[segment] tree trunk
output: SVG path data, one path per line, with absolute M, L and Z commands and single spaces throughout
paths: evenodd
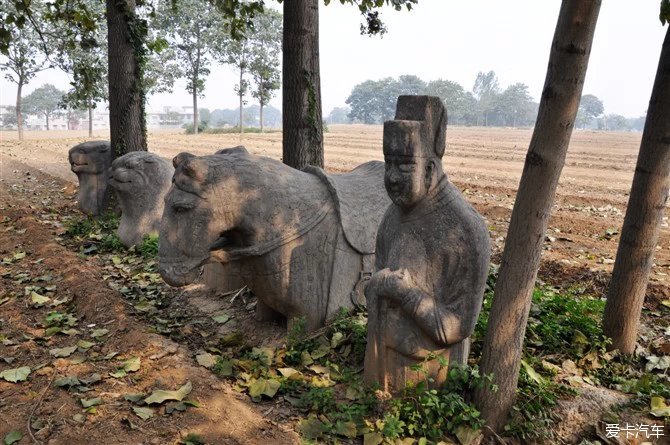
M 92 108 L 91 104 L 89 104 L 88 111 L 88 134 L 89 138 L 92 138 L 93 136 L 93 129 L 92 116 L 93 118 Z
M 318 0 L 291 0 L 284 2 L 283 17 L 283 53 L 282 82 L 283 98 L 282 102 L 283 140 L 283 163 L 301 170 L 307 165 L 323 166 L 324 161 L 319 56 Z
M 46 113 L 45 111 L 46 125 L 46 130 L 48 131 L 50 130 L 49 123 L 49 113 Z
M 17 128 L 19 141 L 23 141 L 24 136 L 23 131 L 23 118 L 21 110 L 21 106 L 22 98 L 21 96 L 23 84 L 23 80 L 19 79 L 17 90 L 16 105 Z
M 264 132 L 263 121 L 263 103 L 261 100 L 259 108 L 260 122 L 260 132 L 262 133 Z
M 193 130 L 194 134 L 198 134 L 198 124 L 199 126 L 198 118 L 197 97 L 197 90 L 194 86 L 193 91 L 193 109 L 194 107 L 193 116 Z M 194 79 L 193 85 L 197 85 L 197 79 Z
M 243 66 L 241 62 L 240 66 L 239 93 L 239 124 L 240 134 L 243 134 L 243 92 L 244 94 L 243 85 Z
M 108 55 L 109 117 L 112 159 L 132 151 L 146 151 L 146 126 L 144 110 L 144 95 L 142 89 L 142 71 L 140 56 L 132 44 L 130 26 L 126 18 L 126 14 L 135 14 L 135 0 L 106 0 L 108 32 Z
M 612 338 L 612 348 L 617 349 L 626 354 L 634 353 L 640 316 L 668 195 L 670 179 L 670 87 L 670 27 L 664 41 L 647 115 L 628 205 L 607 297 L 603 321 L 603 328 L 606 335 Z
M 498 387 L 498 393 L 493 393 L 487 388 L 476 391 L 475 401 L 488 425 L 493 431 L 500 431 L 505 424 L 514 402 L 518 379 L 524 336 L 547 225 L 557 185 L 564 163 L 579 104 L 601 0 L 563 0 L 551 48 L 549 62 L 536 125 L 532 136 L 510 222 L 486 334 L 480 366 L 482 374 L 494 374 L 494 382 Z

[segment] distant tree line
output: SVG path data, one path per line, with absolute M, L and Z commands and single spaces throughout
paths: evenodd
M 478 73 L 471 92 L 457 82 L 440 79 L 427 82 L 414 75 L 403 75 L 396 79 L 389 77 L 378 80 L 367 80 L 355 86 L 346 101 L 347 107 L 335 107 L 326 119 L 329 124 L 363 123 L 368 124 L 380 124 L 394 117 L 396 99 L 399 95 L 412 94 L 423 94 L 440 97 L 447 107 L 450 125 L 480 126 L 530 127 L 534 126 L 538 109 L 538 103 L 534 101 L 524 83 L 514 83 L 502 90 L 494 71 Z M 629 118 L 616 114 L 606 114 L 602 101 L 592 94 L 582 95 L 576 124 L 578 128 L 619 131 L 642 131 L 646 117 Z

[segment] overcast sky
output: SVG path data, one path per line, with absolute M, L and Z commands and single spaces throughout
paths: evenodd
M 535 100 L 539 100 L 547 65 L 549 51 L 560 5 L 560 0 L 420 0 L 412 11 L 397 12 L 388 7 L 381 13 L 389 31 L 383 38 L 359 35 L 360 16 L 355 7 L 341 5 L 336 0 L 327 7 L 320 5 L 320 35 L 322 94 L 324 117 L 336 106 L 344 106 L 352 87 L 366 80 L 413 73 L 426 81 L 441 78 L 458 82 L 467 90 L 471 90 L 478 71 L 493 70 L 497 73 L 501 87 L 517 82 L 527 83 Z M 603 100 L 607 113 L 617 113 L 632 117 L 642 115 L 646 110 L 665 31 L 658 20 L 659 0 L 603 0 L 583 94 L 594 94 Z M 199 106 L 211 108 L 236 108 L 238 103 L 233 89 L 237 76 L 230 68 L 214 65 Z M 191 105 L 191 100 L 181 80 L 175 87 L 174 93 L 149 97 L 149 109 L 159 109 L 165 105 Z M 62 89 L 68 88 L 68 77 L 61 72 L 50 70 L 41 73 L 23 90 L 26 94 L 45 83 L 52 83 Z M 0 104 L 14 104 L 16 87 L 2 78 L 0 82 Z M 281 108 L 280 92 L 270 104 Z

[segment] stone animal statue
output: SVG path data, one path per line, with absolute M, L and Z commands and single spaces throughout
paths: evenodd
M 408 383 L 431 379 L 432 385 L 441 385 L 448 376 L 448 367 L 435 360 L 422 363 L 434 354 L 450 365 L 466 364 L 469 350 L 469 338 L 473 331 L 480 311 L 489 267 L 490 245 L 488 229 L 482 218 L 447 178 L 442 168 L 442 158 L 446 144 L 447 112 L 440 98 L 425 96 L 399 96 L 395 120 L 384 123 L 383 149 L 386 167 L 385 186 L 392 201 L 378 229 L 376 251 L 376 270 L 365 290 L 368 306 L 368 337 L 364 367 L 364 376 L 367 382 L 380 384 L 382 390 L 393 392 L 402 390 Z M 415 371 L 415 364 L 423 364 L 423 372 Z
M 78 196 L 78 201 L 80 210 L 87 215 L 96 216 L 100 215 L 104 210 L 106 202 L 108 179 L 108 172 L 111 162 L 111 149 L 110 142 L 106 141 L 90 141 L 76 145 L 69 150 L 68 156 L 72 171 L 77 175 L 79 183 Z
M 158 234 L 164 203 L 164 199 L 170 187 L 174 169 L 170 162 L 153 153 L 143 152 L 130 152 L 114 160 L 112 164 L 109 179 L 109 185 L 116 194 L 121 211 L 121 218 L 117 233 L 122 243 L 128 247 L 141 243 L 144 237 L 152 233 Z
M 345 174 L 328 174 L 318 168 L 311 167 L 301 172 L 275 160 L 250 154 L 241 146 L 209 156 L 198 157 L 184 152 L 174 158 L 175 173 L 172 186 L 166 198 L 160 233 L 159 263 L 161 276 L 172 286 L 182 286 L 195 281 L 202 265 L 214 261 L 237 266 L 244 283 L 257 295 L 257 319 L 268 320 L 283 314 L 290 321 L 297 317 L 305 317 L 307 330 L 317 329 L 340 308 L 364 303 L 362 288 L 374 265 L 374 242 L 378 225 L 390 201 L 383 188 L 384 164 L 378 161 L 368 162 Z

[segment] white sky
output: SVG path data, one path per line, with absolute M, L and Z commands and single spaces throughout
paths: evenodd
M 502 88 L 514 82 L 526 82 L 535 101 L 539 99 L 544 80 L 550 47 L 560 5 L 560 0 L 420 0 L 414 10 L 398 12 L 386 7 L 381 14 L 389 32 L 382 38 L 359 35 L 360 15 L 355 7 L 341 5 L 335 1 L 327 7 L 320 5 L 320 40 L 323 113 L 325 118 L 333 107 L 343 106 L 353 86 L 366 80 L 413 73 L 426 81 L 441 78 L 458 82 L 467 90 L 471 89 L 478 71 L 495 70 Z M 604 0 L 602 5 L 583 94 L 594 94 L 604 101 L 606 112 L 635 117 L 645 113 L 665 32 L 658 19 L 659 0 Z M 205 97 L 200 100 L 199 106 L 212 109 L 238 107 L 233 88 L 237 76 L 230 68 L 215 65 L 206 83 Z M 160 108 L 165 105 L 191 105 L 191 99 L 184 89 L 185 82 L 181 81 L 175 87 L 174 93 L 149 97 L 149 109 Z M 62 89 L 68 89 L 68 77 L 61 72 L 50 70 L 39 74 L 24 90 L 25 95 L 45 83 L 52 83 Z M 15 102 L 16 87 L 3 78 L 0 82 L 0 104 L 10 105 Z M 281 109 L 281 92 L 270 104 Z

